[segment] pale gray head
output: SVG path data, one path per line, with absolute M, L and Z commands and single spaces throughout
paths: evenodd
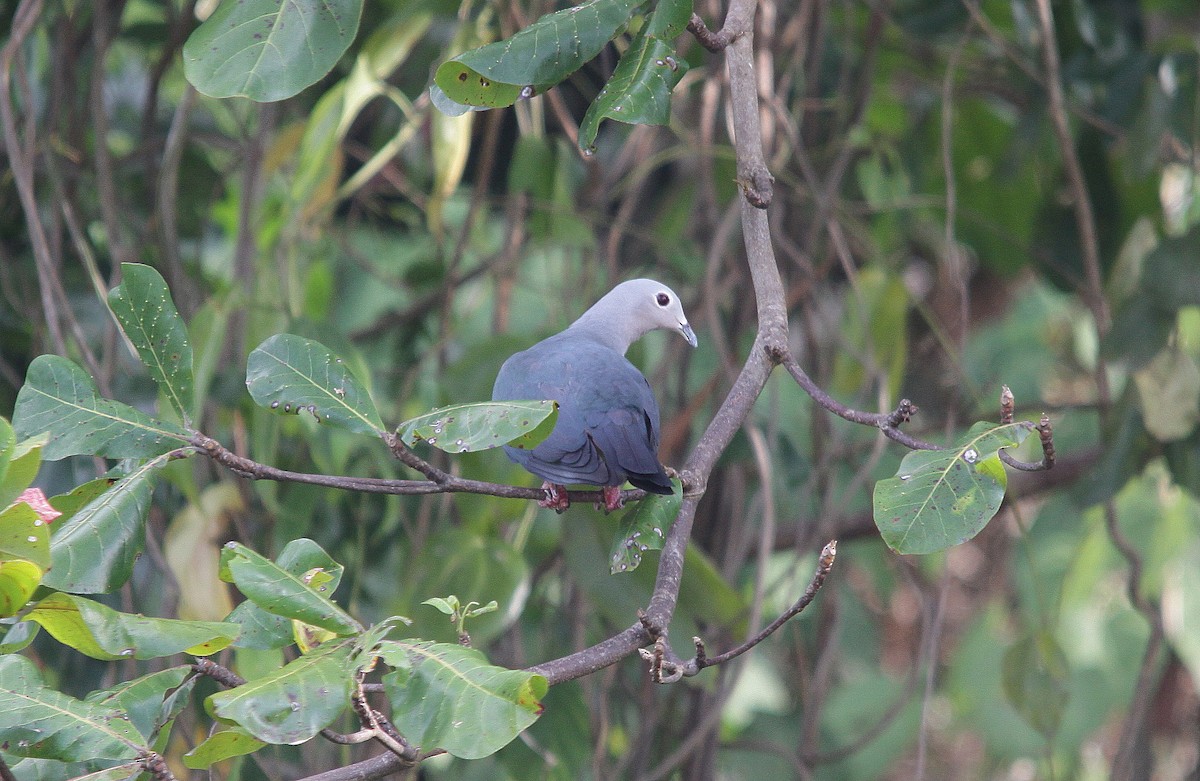
M 651 279 L 634 279 L 619 284 L 590 308 L 569 329 L 582 331 L 624 354 L 632 343 L 651 330 L 662 329 L 677 332 L 694 348 L 698 339 L 689 324 L 678 297 L 668 286 Z

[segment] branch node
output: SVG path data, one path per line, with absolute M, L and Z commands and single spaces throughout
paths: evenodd
M 719 32 L 715 33 L 708 28 L 702 18 L 697 14 L 693 13 L 686 27 L 703 47 L 712 53 L 721 53 L 731 41 L 728 37 Z
M 700 637 L 696 636 L 693 639 L 695 650 L 694 661 L 698 669 L 707 666 L 707 657 L 705 643 Z
M 901 425 L 910 421 L 915 414 L 919 411 L 919 407 L 905 397 L 899 403 L 895 410 L 886 416 L 883 422 L 885 427 L 890 428 L 897 428 Z
M 1053 439 L 1053 434 L 1052 425 L 1049 416 L 1043 412 L 1036 427 L 1039 434 L 1040 441 L 1043 452 L 1043 462 L 1046 469 L 1051 469 L 1055 462 L 1055 449 Z
M 227 688 L 235 688 L 247 682 L 233 671 L 206 658 L 199 658 L 191 667 L 197 673 L 212 678 Z
M 748 176 L 737 180 L 747 201 L 754 207 L 758 209 L 764 209 L 768 208 L 773 198 L 773 192 L 774 176 L 764 167 L 757 167 L 749 172 Z
M 1014 421 L 1015 401 L 1014 395 L 1008 385 L 1003 385 L 1000 397 L 1000 403 L 1001 407 L 1000 416 L 1000 424 L 1010 424 Z

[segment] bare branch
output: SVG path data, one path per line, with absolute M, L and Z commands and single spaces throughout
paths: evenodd
M 705 668 L 721 664 L 737 657 L 759 644 L 807 607 L 814 599 L 832 568 L 836 557 L 837 541 L 833 540 L 823 546 L 814 575 L 802 596 L 786 611 L 755 635 L 736 647 L 716 656 L 707 656 L 702 639 L 694 638 L 697 655 L 679 670 L 681 675 L 692 676 Z

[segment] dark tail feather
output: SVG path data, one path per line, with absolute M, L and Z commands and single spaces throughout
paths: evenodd
M 660 470 L 657 474 L 630 474 L 626 477 L 631 485 L 652 493 L 662 495 L 670 495 L 674 493 L 673 485 L 664 471 Z

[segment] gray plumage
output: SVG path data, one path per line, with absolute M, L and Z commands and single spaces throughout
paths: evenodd
M 505 446 L 507 457 L 554 486 L 586 484 L 613 488 L 626 482 L 658 494 L 672 494 L 671 483 L 658 459 L 659 411 L 653 392 L 642 373 L 624 357 L 629 345 L 655 328 L 677 331 L 694 347 L 697 341 L 675 293 L 667 286 L 649 279 L 636 279 L 619 284 L 564 331 L 510 357 L 501 368 L 494 385 L 493 400 L 553 399 L 559 403 L 559 417 L 551 435 L 531 451 Z

